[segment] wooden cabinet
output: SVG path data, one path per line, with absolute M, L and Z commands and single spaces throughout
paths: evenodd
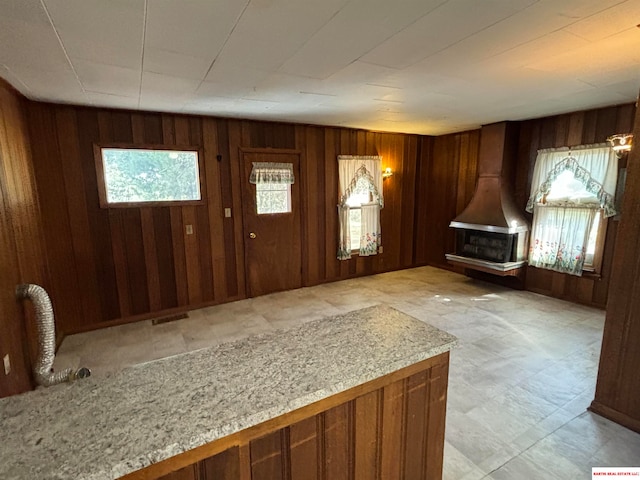
M 441 479 L 442 471 L 449 356 L 447 352 L 251 428 L 126 476 L 125 480 L 144 479 L 173 480 L 306 480 L 393 479 L 428 480 Z
M 627 158 L 627 175 L 620 222 L 618 227 L 612 269 L 602 347 L 595 398 L 591 405 L 590 410 L 640 433 L 640 347 L 640 257 L 638 249 L 640 245 L 640 157 L 640 109 L 637 108 L 634 128 L 635 144 Z

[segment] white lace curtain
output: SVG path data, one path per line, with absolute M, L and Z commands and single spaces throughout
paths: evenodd
M 614 198 L 617 180 L 618 160 L 614 152 L 606 144 L 588 146 L 570 150 L 568 148 L 540 150 L 535 163 L 531 192 L 526 209 L 534 214 L 528 262 L 531 266 L 553 270 L 578 276 L 582 275 L 588 241 L 595 216 L 601 207 L 606 217 L 615 215 Z M 575 179 L 584 185 L 585 190 L 592 195 L 593 202 L 585 201 L 573 203 L 565 198 L 556 201 L 547 199 L 555 180 L 566 171 L 572 172 Z
M 359 179 L 366 179 L 373 202 L 361 204 L 361 227 L 359 256 L 376 255 L 381 244 L 380 217 L 380 210 L 384 205 L 382 185 L 382 171 L 381 166 L 382 156 L 355 156 L 339 155 L 338 159 L 339 173 L 339 202 L 338 206 L 339 232 L 338 259 L 343 260 L 351 258 L 350 207 L 347 201 L 355 189 Z
M 252 169 L 249 180 L 251 184 L 293 184 L 295 180 L 293 170 L 293 163 L 253 162 Z
M 584 184 L 586 189 L 597 198 L 607 217 L 615 215 L 614 198 L 618 173 L 618 159 L 612 149 L 606 144 L 599 144 L 575 148 L 544 149 L 539 151 L 535 164 L 531 188 L 531 193 L 526 208 L 527 212 L 533 212 L 535 204 L 543 201 L 548 194 L 553 183 L 559 175 L 568 170 L 574 174 L 575 178 Z

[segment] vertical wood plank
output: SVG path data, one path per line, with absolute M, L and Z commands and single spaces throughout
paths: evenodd
M 207 182 L 207 195 L 209 222 L 209 234 L 213 281 L 214 299 L 219 302 L 227 297 L 225 264 L 223 208 L 221 189 L 221 177 L 220 162 L 229 160 L 221 156 L 221 161 L 216 160 L 219 153 L 216 120 L 205 118 L 203 122 L 203 144 L 205 159 L 205 167 Z
M 346 480 L 353 479 L 353 448 L 352 413 L 352 405 L 349 403 L 330 409 L 324 413 L 324 422 L 325 428 L 324 433 L 325 445 L 324 443 L 325 459 L 325 480 Z
M 156 243 L 153 210 L 149 207 L 140 208 L 143 245 L 147 279 L 149 306 L 152 311 L 158 311 L 162 309 L 160 293 L 161 292 Z
M 176 308 L 178 305 L 175 269 L 174 252 L 172 242 L 171 215 L 169 207 L 152 208 L 153 214 L 153 222 L 156 250 L 160 290 L 161 309 Z
M 359 397 L 355 401 L 354 407 L 355 411 L 354 427 L 355 437 L 355 478 L 361 478 L 374 479 L 378 478 L 379 462 L 379 447 L 378 443 L 379 435 L 378 431 L 379 427 L 379 415 L 380 417 L 379 403 L 380 391 L 375 391 Z
M 188 304 L 188 294 L 186 264 L 186 260 L 184 246 L 184 240 L 182 216 L 182 211 L 180 207 L 173 206 L 169 207 L 172 244 L 175 279 L 177 303 L 178 306 L 183 306 Z M 163 141 L 165 145 L 176 145 L 174 116 L 164 114 L 162 118 Z
M 322 153 L 322 147 L 319 148 L 319 137 L 315 128 L 309 127 L 305 129 L 306 135 L 306 145 L 304 159 L 300 165 L 300 176 L 303 183 L 301 194 L 305 196 L 306 211 L 302 216 L 307 243 L 307 259 L 303 281 L 303 285 L 314 285 L 320 282 L 320 266 L 325 254 L 323 246 L 324 238 L 320 242 L 321 223 L 324 219 L 320 213 L 324 213 L 320 207 L 318 191 L 325 192 L 323 186 L 318 183 L 324 179 L 324 175 L 318 175 L 319 154 Z M 317 215 L 311 212 L 317 212 Z
M 389 480 L 400 480 L 403 469 L 403 458 L 402 453 L 405 447 L 404 442 L 403 428 L 404 406 L 404 381 L 400 380 L 393 383 L 385 387 L 383 391 L 383 403 L 382 432 L 380 466 L 380 479 Z
M 33 162 L 36 152 L 30 148 L 26 102 L 0 79 L 0 357 L 11 356 L 11 371 L 0 376 L 0 397 L 21 393 L 32 388 L 31 365 L 37 353 L 37 343 L 32 315 L 20 306 L 15 297 L 15 286 L 23 282 L 37 283 L 49 288 L 49 278 L 43 241 L 42 220 L 38 205 L 38 195 Z
M 290 445 L 291 480 L 297 480 L 299 479 L 312 480 L 320 479 L 320 470 L 318 450 L 320 446 L 318 440 L 317 430 L 318 418 L 314 416 L 293 424 L 289 427 Z
M 91 240 L 94 250 L 94 255 L 93 259 L 97 276 L 96 281 L 99 289 L 98 297 L 101 307 L 101 315 L 97 315 L 97 319 L 103 321 L 121 318 L 114 261 L 112 253 L 112 242 L 109 221 L 109 210 L 99 207 L 97 180 L 94 159 L 94 143 L 100 140 L 100 129 L 97 111 L 89 109 L 77 109 L 77 121 L 78 139 L 82 173 L 85 186 L 85 202 L 89 224 Z
M 338 175 L 337 152 L 339 148 L 336 138 L 338 133 L 337 129 L 333 128 L 325 130 L 324 147 L 324 157 L 325 197 L 326 201 L 325 206 L 325 226 L 324 224 L 326 250 L 325 261 L 326 280 L 332 280 L 338 278 L 339 266 L 339 261 L 337 260 L 338 232 L 338 227 L 337 206 L 339 201 L 338 194 Z
M 405 447 L 404 456 L 404 477 L 414 479 L 422 479 L 425 466 L 424 452 L 426 448 L 425 441 L 425 428 L 426 416 L 424 405 L 426 404 L 428 396 L 427 387 L 427 372 L 422 372 L 407 379 L 405 395 L 406 397 L 406 406 L 404 424 L 405 439 L 404 442 Z
M 140 212 L 139 209 L 126 209 L 122 214 L 122 222 L 124 241 L 124 245 L 126 253 L 126 264 L 129 281 L 132 314 L 141 314 L 149 312 L 149 304 L 147 280 L 144 249 L 143 243 Z
M 239 147 L 244 144 L 242 139 L 240 125 L 236 122 L 229 122 L 229 144 L 235 146 L 235 148 L 230 148 L 230 178 L 236 180 L 230 184 L 234 211 L 241 213 L 242 209 L 241 190 L 239 182 L 249 181 L 240 174 L 240 170 Z M 240 218 L 232 218 L 232 228 L 229 232 L 234 240 L 235 250 L 236 280 L 236 284 L 234 290 L 239 296 L 246 297 L 245 265 L 244 260 L 244 245 L 245 239 L 243 229 L 243 223 Z M 233 124 L 236 128 L 230 128 Z
M 288 466 L 285 461 L 283 452 L 288 448 L 286 444 L 285 430 L 283 429 L 264 436 L 250 442 L 251 460 L 251 470 L 253 479 L 277 480 L 287 480 L 291 477 L 288 474 Z
M 140 211 L 144 258 L 145 262 L 147 282 L 147 293 L 149 304 L 150 311 L 158 311 L 162 308 L 160 294 L 160 279 L 157 252 L 153 212 L 152 207 L 142 207 Z M 137 144 L 151 143 L 151 140 L 145 138 L 145 120 L 142 114 L 138 113 L 132 113 L 131 120 L 133 142 Z
M 239 472 L 239 480 L 252 480 L 251 469 L 251 459 L 250 444 L 243 444 L 239 446 L 239 461 L 240 465 Z
M 87 213 L 86 195 L 78 141 L 79 137 L 75 113 L 75 109 L 60 107 L 55 114 L 58 136 L 58 140 L 64 183 L 65 195 L 68 200 L 68 210 L 70 221 L 70 238 L 73 249 L 73 255 L 78 277 L 78 292 L 83 315 L 79 318 L 70 319 L 74 329 L 82 326 L 82 321 L 99 321 L 101 311 L 100 298 L 100 289 L 97 283 L 97 274 L 95 264 L 93 260 L 95 255 L 92 241 Z
M 244 253 L 244 239 L 239 239 L 243 243 L 237 244 L 235 236 L 235 223 L 242 223 L 242 209 L 237 209 L 233 198 L 232 189 L 231 162 L 238 161 L 238 151 L 241 135 L 239 131 L 240 125 L 236 122 L 232 122 L 220 121 L 218 125 L 218 139 L 223 157 L 220 167 L 222 200 L 224 208 L 231 208 L 232 217 L 223 219 L 224 233 L 225 270 L 228 298 L 244 297 L 245 287 L 241 290 L 243 294 L 239 296 L 238 285 L 238 277 L 239 269 L 236 259 L 236 250 L 240 249 Z
M 197 304 L 202 302 L 202 297 L 199 261 L 198 256 L 198 236 L 208 232 L 198 232 L 197 229 L 195 206 L 180 207 L 182 215 L 185 264 L 187 287 L 187 298 L 188 304 Z M 176 116 L 174 119 L 176 145 L 191 145 L 191 137 L 190 126 L 188 118 L 183 116 Z M 188 228 L 192 228 L 193 234 L 186 233 Z
M 447 351 L 445 361 L 432 367 L 428 374 L 429 381 L 428 386 L 428 400 L 425 406 L 427 420 L 425 436 L 426 446 L 424 455 L 425 459 L 425 479 L 441 478 L 443 471 L 443 461 L 445 437 L 446 412 L 449 360 L 449 354 Z
M 197 480 L 239 480 L 240 476 L 240 447 L 233 447 L 206 459 L 200 463 L 200 474 Z
M 115 269 L 117 284 L 119 307 L 122 317 L 125 318 L 132 314 L 129 283 L 129 279 L 126 266 L 127 264 L 127 259 L 125 251 L 125 242 L 122 221 L 122 212 L 112 210 L 110 213 L 110 230 L 112 242 L 112 252 L 114 260 Z
M 63 174 L 59 159 L 60 155 L 57 137 L 57 126 L 55 122 L 55 112 L 51 107 L 43 105 L 34 105 L 29 114 L 29 122 L 39 141 L 32 144 L 33 164 L 41 205 L 47 205 L 47 214 L 42 216 L 45 244 L 51 270 L 53 273 L 50 294 L 56 314 L 57 326 L 62 331 L 71 331 L 82 316 L 81 304 L 77 300 L 74 293 L 78 288 L 78 281 L 72 243 L 67 240 L 71 229 L 68 204 L 69 200 L 66 195 Z
M 198 464 L 194 464 L 181 469 L 166 475 L 164 475 L 156 480 L 200 480 L 201 478 L 199 474 L 199 468 Z
M 199 232 L 197 228 L 197 221 L 195 207 L 191 206 L 182 207 L 183 224 L 185 231 L 184 249 L 185 253 L 187 281 L 188 301 L 191 305 L 202 302 L 202 293 L 200 279 L 200 271 L 198 253 L 198 236 L 206 232 Z M 193 232 L 190 235 L 189 231 Z

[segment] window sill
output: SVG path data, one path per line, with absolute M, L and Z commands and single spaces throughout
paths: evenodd
M 600 280 L 602 277 L 601 273 L 596 271 L 593 269 L 583 269 L 582 275 L 582 279 L 583 278 L 595 279 Z

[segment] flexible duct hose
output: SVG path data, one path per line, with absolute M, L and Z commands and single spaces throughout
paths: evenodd
M 30 299 L 34 306 L 38 336 L 38 355 L 33 370 L 34 376 L 37 384 L 43 386 L 49 386 L 67 381 L 71 381 L 89 376 L 91 372 L 85 368 L 74 370 L 69 368 L 57 373 L 53 373 L 53 365 L 55 357 L 55 327 L 53 309 L 49 296 L 43 288 L 35 284 L 22 284 L 16 288 L 16 296 L 20 299 Z

